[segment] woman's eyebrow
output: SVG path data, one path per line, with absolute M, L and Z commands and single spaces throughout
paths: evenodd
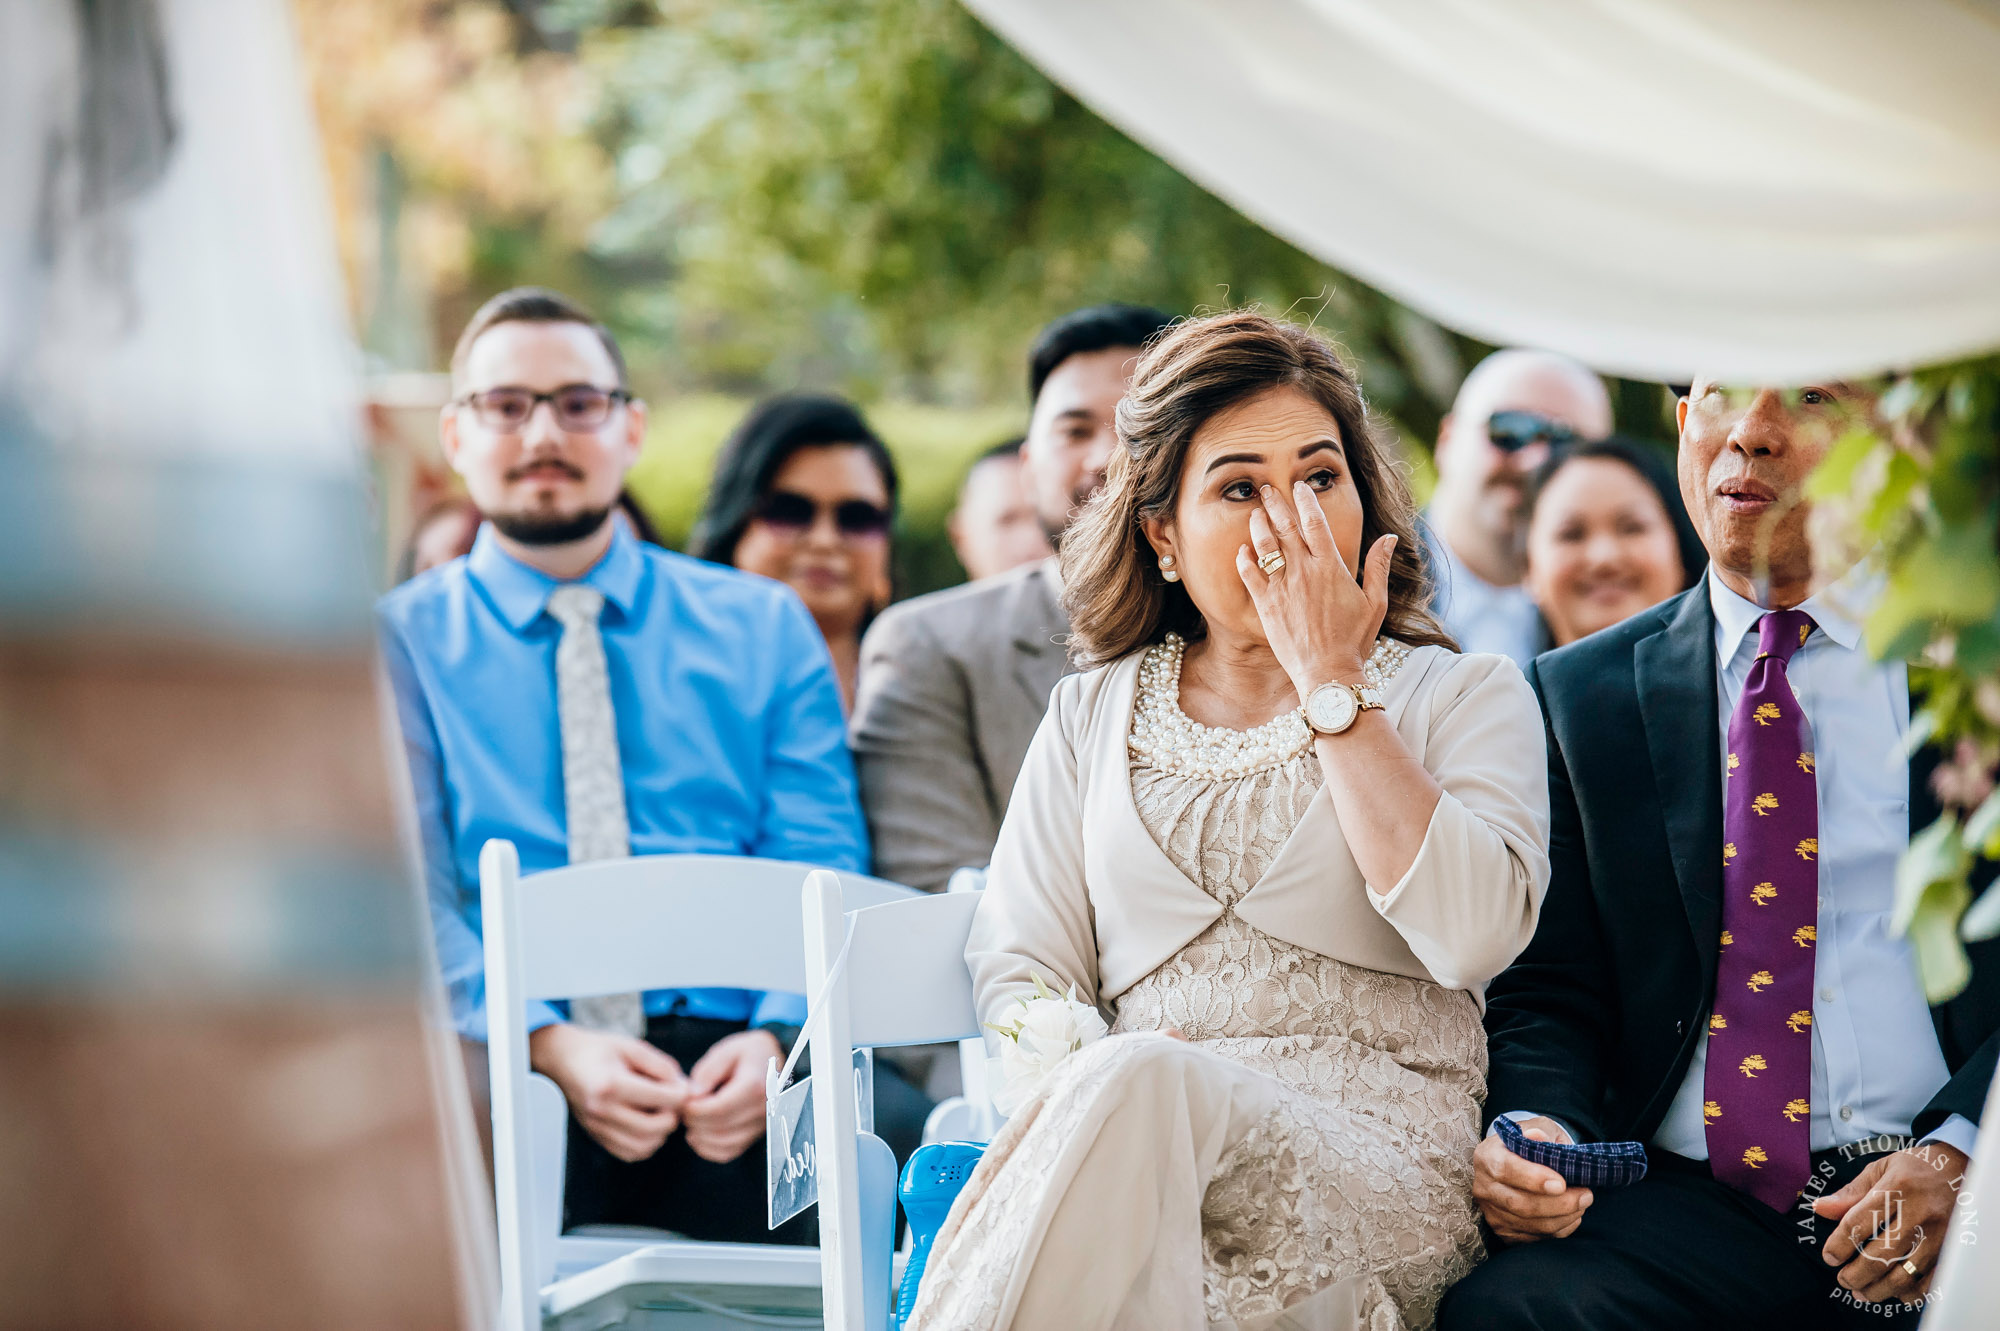
M 1204 469 L 1204 475 L 1222 466 L 1232 463 L 1261 464 L 1266 461 L 1265 455 L 1248 453 L 1229 453 L 1214 457 Z M 1301 460 L 1323 450 L 1330 450 L 1344 459 L 1344 451 L 1336 438 L 1323 437 L 1301 448 L 1298 455 Z
M 1260 464 L 1266 461 L 1263 455 L 1246 453 L 1231 453 L 1214 457 L 1204 470 L 1204 475 L 1222 466 L 1233 463 Z

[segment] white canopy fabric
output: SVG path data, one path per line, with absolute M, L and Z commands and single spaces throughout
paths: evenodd
M 2000 347 L 2000 0 L 1253 0 L 965 0 L 992 28 L 1099 113 L 1272 231 L 1440 321 L 1489 341 L 1563 350 L 1606 372 L 1674 382 L 1706 372 L 1744 381 L 1795 383 L 1921 364 Z

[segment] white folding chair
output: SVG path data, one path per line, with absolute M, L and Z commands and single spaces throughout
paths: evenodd
M 977 893 L 945 893 L 875 904 L 850 891 L 837 874 L 816 870 L 804 884 L 805 956 L 810 994 L 826 991 L 807 1038 L 815 1079 L 827 1069 L 850 1069 L 855 1049 L 958 1041 L 977 1036 L 979 1027 L 964 951 L 978 897 Z M 881 1232 L 862 1232 L 862 1144 L 858 1141 L 856 1100 L 852 1093 L 826 1093 L 823 1085 L 812 1096 L 820 1214 L 823 1314 L 826 1331 L 887 1331 L 893 1214 Z
M 657 1303 L 698 1316 L 672 1324 L 698 1326 L 700 1310 L 733 1307 L 764 1316 L 809 1318 L 819 1302 L 820 1257 L 813 1249 L 787 1245 L 702 1243 L 674 1238 L 564 1238 L 560 1232 L 567 1107 L 556 1085 L 528 1070 L 527 1002 L 664 988 L 727 987 L 807 993 L 800 884 L 817 871 L 857 902 L 879 904 L 919 896 L 913 890 L 864 876 L 818 871 L 802 863 L 709 855 L 652 856 L 582 864 L 522 877 L 515 845 L 498 839 L 485 843 L 480 862 L 502 1297 L 500 1331 L 613 1326 L 634 1308 Z M 707 1326 L 739 1324 L 719 1313 Z
M 922 1137 L 924 1144 L 951 1141 L 988 1142 L 998 1130 L 1002 1120 L 992 1100 L 988 1074 L 988 1057 L 984 1037 L 978 1034 L 959 1042 L 960 1094 L 941 1101 L 927 1118 Z M 986 869 L 966 866 L 952 873 L 946 890 L 951 893 L 978 892 L 985 888 Z

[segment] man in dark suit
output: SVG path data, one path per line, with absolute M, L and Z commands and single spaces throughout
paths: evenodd
M 1475 1152 L 1475 1196 L 1496 1239 L 1491 1259 L 1448 1294 L 1438 1316 L 1442 1330 L 1770 1327 L 1916 1321 L 1972 1152 L 2000 1038 L 2000 943 L 1974 944 L 1972 984 L 1949 1003 L 1927 1009 L 1910 944 L 1891 927 L 1896 858 L 1937 812 L 1928 777 L 1935 755 L 1900 761 L 1910 707 L 1905 667 L 1870 660 L 1859 637 L 1871 583 L 1864 568 L 1828 582 L 1815 574 L 1801 483 L 1867 397 L 1840 385 L 1785 395 L 1698 382 L 1679 406 L 1681 491 L 1712 560 L 1708 577 L 1687 594 L 1538 660 L 1529 673 L 1548 720 L 1552 879 L 1533 943 L 1488 989 L 1489 1117 L 1506 1116 L 1543 1141 L 1645 1141 L 1651 1168 L 1642 1183 L 1594 1193 L 1512 1153 L 1492 1131 Z

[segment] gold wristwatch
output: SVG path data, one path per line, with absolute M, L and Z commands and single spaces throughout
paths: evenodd
M 1302 708 L 1305 719 L 1312 730 L 1322 734 L 1337 734 L 1349 729 L 1363 710 L 1381 710 L 1385 707 L 1379 690 L 1346 683 L 1331 682 L 1320 686 L 1309 694 Z

